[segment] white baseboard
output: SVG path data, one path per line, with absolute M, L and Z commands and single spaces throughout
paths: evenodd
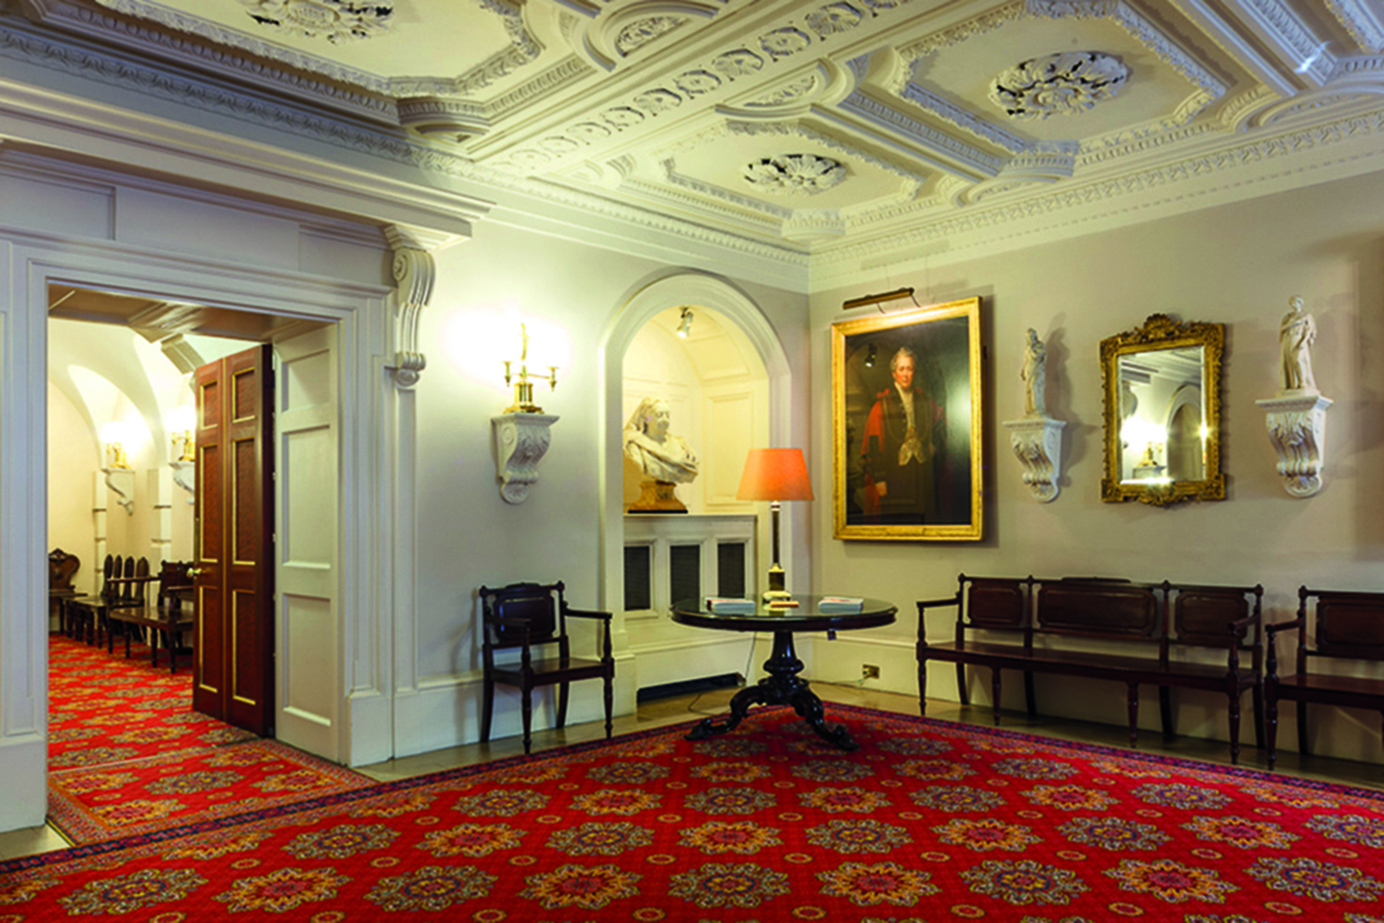
M 42 826 L 47 816 L 47 742 L 41 735 L 33 733 L 0 740 L 0 778 L 5 779 L 5 795 L 0 800 L 0 831 Z

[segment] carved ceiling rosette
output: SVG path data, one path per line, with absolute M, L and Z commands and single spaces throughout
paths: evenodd
M 393 4 L 375 3 L 355 3 L 348 0 L 240 0 L 249 10 L 249 15 L 257 22 L 266 27 L 311 38 L 321 37 L 332 43 L 369 38 L 386 31 L 393 16 Z
M 1070 114 L 1084 112 L 1100 102 L 1114 97 L 1127 81 L 1129 69 L 1116 57 L 1098 52 L 1064 52 L 1031 59 L 1007 69 L 996 76 L 988 97 L 1014 119 L 1046 118 L 1055 114 Z
M 800 193 L 816 194 L 839 185 L 847 176 L 846 167 L 838 161 L 813 154 L 790 154 L 762 158 L 745 165 L 743 176 L 746 182 L 763 192 L 778 195 L 788 195 Z

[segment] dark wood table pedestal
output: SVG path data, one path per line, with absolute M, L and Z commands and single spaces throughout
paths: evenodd
M 808 682 L 798 677 L 805 665 L 796 656 L 791 632 L 781 631 L 774 634 L 772 655 L 763 665 L 769 675 L 753 686 L 748 686 L 733 697 L 730 704 L 730 715 L 723 719 L 705 718 L 686 737 L 690 740 L 700 740 L 728 732 L 736 727 L 744 718 L 752 705 L 791 705 L 798 716 L 802 718 L 824 739 L 843 750 L 854 751 L 859 747 L 843 724 L 828 725 L 824 718 L 824 707 L 819 697 L 810 690 Z
M 796 597 L 800 603 L 798 609 L 772 610 L 762 607 L 753 614 L 722 614 L 705 611 L 692 602 L 676 603 L 673 608 L 673 621 L 695 626 L 740 631 L 773 631 L 773 645 L 770 657 L 763 665 L 767 677 L 737 693 L 731 700 L 729 716 L 721 718 L 705 718 L 686 737 L 690 740 L 701 740 L 729 732 L 739 725 L 753 705 L 788 705 L 825 740 L 842 750 L 853 751 L 859 747 L 843 725 L 826 723 L 822 701 L 798 675 L 805 667 L 795 652 L 793 633 L 801 631 L 824 631 L 833 639 L 837 630 L 880 626 L 893 622 L 896 610 L 892 605 L 878 600 L 865 600 L 861 612 L 837 613 L 817 611 L 817 597 Z

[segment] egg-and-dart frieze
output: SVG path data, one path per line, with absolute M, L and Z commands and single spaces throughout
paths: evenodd
M 760 36 L 753 48 L 743 47 L 719 54 L 704 66 L 687 71 L 672 79 L 673 88 L 658 87 L 643 91 L 633 97 L 630 105 L 607 109 L 599 115 L 599 123 L 586 121 L 568 129 L 562 134 L 540 140 L 536 146 L 552 151 L 564 141 L 573 141 L 581 146 L 597 143 L 607 137 L 592 127 L 599 124 L 617 133 L 679 106 L 686 100 L 721 88 L 734 80 L 760 72 L 767 62 L 772 63 L 797 55 L 812 45 L 814 33 L 819 42 L 855 29 L 868 17 L 906 5 L 910 0 L 837 0 L 819 7 L 802 17 L 805 28 L 787 25 L 769 31 Z M 552 158 L 546 151 L 527 148 L 508 155 L 508 165 L 523 170 L 533 170 L 550 162 Z

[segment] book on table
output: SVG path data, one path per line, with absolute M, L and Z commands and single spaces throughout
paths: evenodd
M 753 614 L 756 610 L 755 600 L 738 598 L 707 597 L 706 606 L 709 611 L 720 614 Z
M 817 607 L 819 612 L 828 613 L 857 613 L 863 611 L 864 598 L 833 596 L 824 596 L 819 599 Z

